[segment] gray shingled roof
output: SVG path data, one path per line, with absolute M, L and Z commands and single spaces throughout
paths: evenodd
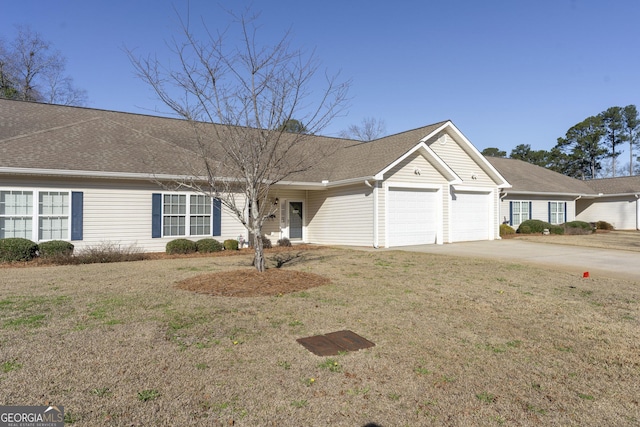
M 167 174 L 171 175 L 194 174 L 194 170 L 187 170 L 187 165 L 193 166 L 197 149 L 191 124 L 184 120 L 110 111 L 8 100 L 0 99 L 0 168 L 51 169 L 55 170 L 142 174 Z M 318 157 L 318 163 L 311 169 L 293 176 L 289 180 L 303 182 L 337 181 L 375 175 L 413 147 L 424 137 L 440 126 L 442 122 L 436 124 L 391 136 L 367 143 L 343 139 L 309 135 L 294 155 Z M 322 147 L 325 156 L 317 156 L 317 148 Z M 207 125 L 211 131 L 215 125 Z
M 595 193 L 610 194 L 640 194 L 640 176 L 626 176 L 628 177 L 605 178 L 586 181 L 587 185 L 594 190 Z
M 584 181 L 578 180 L 542 167 L 519 160 L 506 158 L 487 157 L 487 159 L 512 186 L 507 192 L 512 193 L 522 192 L 527 193 L 554 194 L 563 194 L 582 195 L 593 194 L 594 190 Z

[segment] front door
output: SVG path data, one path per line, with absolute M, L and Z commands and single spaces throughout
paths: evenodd
M 303 239 L 302 227 L 303 228 L 303 202 L 289 202 L 289 239 Z

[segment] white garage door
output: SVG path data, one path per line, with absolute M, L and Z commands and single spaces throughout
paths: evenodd
M 491 225 L 490 216 L 490 208 L 491 204 L 490 193 L 466 192 L 456 191 L 452 193 L 451 224 L 452 241 L 465 241 L 488 240 Z
M 388 246 L 400 246 L 436 243 L 439 199 L 439 193 L 434 190 L 407 188 L 390 188 L 388 194 Z

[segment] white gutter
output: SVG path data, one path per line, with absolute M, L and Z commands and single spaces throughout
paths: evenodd
M 500 201 L 502 202 L 504 201 L 504 197 L 505 199 L 509 193 L 507 192 L 505 192 L 501 194 L 500 197 Z
M 97 171 L 75 170 L 41 169 L 33 168 L 0 168 L 0 174 L 25 175 L 57 176 L 66 177 L 80 177 L 103 178 L 124 179 L 165 180 L 186 180 L 184 179 L 203 181 L 207 181 L 206 177 L 198 177 L 181 175 L 161 174 L 139 173 L 117 172 Z
M 592 197 L 594 198 L 598 196 L 596 194 L 574 193 L 545 192 L 525 191 L 510 190 L 512 191 L 508 192 L 513 195 L 532 195 L 547 196 L 552 195 L 556 196 L 579 197 L 588 197 L 586 198 Z

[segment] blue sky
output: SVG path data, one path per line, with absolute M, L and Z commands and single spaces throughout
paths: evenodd
M 509 152 L 518 144 L 530 144 L 533 149 L 550 149 L 569 127 L 614 105 L 640 104 L 640 3 L 636 0 L 543 0 L 533 1 L 505 0 L 393 1 L 327 0 L 311 2 L 283 0 L 261 1 L 253 1 L 253 10 L 260 10 L 265 39 L 278 38 L 290 27 L 294 46 L 315 50 L 325 69 L 352 80 L 350 95 L 352 99 L 347 116 L 336 119 L 324 134 L 333 135 L 368 116 L 384 120 L 389 134 L 405 131 L 450 118 L 479 150 L 494 146 Z M 38 0 L 3 0 L 0 36 L 8 41 L 14 36 L 14 24 L 29 25 L 54 44 L 68 60 L 67 71 L 78 86 L 88 91 L 89 107 L 148 114 L 157 109 L 167 111 L 143 82 L 137 78 L 123 48 L 136 49 L 136 53 L 166 55 L 166 41 L 179 32 L 174 8 L 186 15 L 186 0 Z M 219 5 L 235 9 L 248 2 L 190 0 L 191 19 L 202 18 L 210 28 L 224 28 L 230 21 Z

